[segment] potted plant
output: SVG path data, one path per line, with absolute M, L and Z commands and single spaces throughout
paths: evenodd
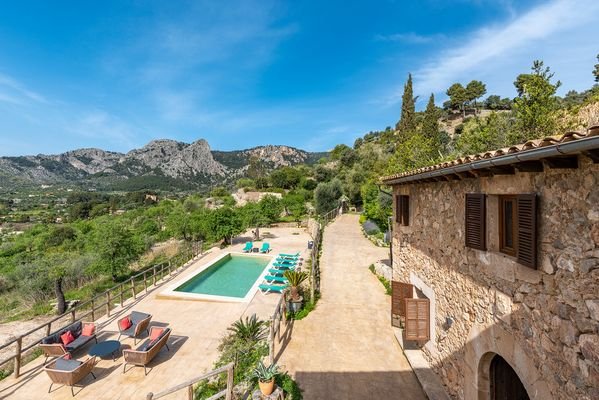
M 262 361 L 259 361 L 252 373 L 252 377 L 256 378 L 258 382 L 261 393 L 266 396 L 270 395 L 274 390 L 275 377 L 279 374 L 279 368 L 276 363 L 271 364 L 270 366 L 266 367 Z
M 299 287 L 308 277 L 308 273 L 304 271 L 289 270 L 284 273 L 284 277 L 288 280 L 290 287 L 290 297 L 288 303 L 288 307 L 291 312 L 294 313 L 298 312 L 302 306 L 303 297 L 299 293 Z

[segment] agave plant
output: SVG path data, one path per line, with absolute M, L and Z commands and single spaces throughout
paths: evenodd
M 304 271 L 288 270 L 284 273 L 284 277 L 288 280 L 290 287 L 290 294 L 291 300 L 296 302 L 300 300 L 298 288 L 308 277 L 308 273 Z
M 266 328 L 267 330 L 266 322 L 258 319 L 255 313 L 250 317 L 246 317 L 244 321 L 243 317 L 233 323 L 231 327 L 228 328 L 228 330 L 232 331 L 236 337 L 243 340 L 252 341 L 256 342 L 265 338 L 266 336 Z
M 252 378 L 255 378 L 264 383 L 269 382 L 276 377 L 280 373 L 278 365 L 274 363 L 266 367 L 262 361 L 260 360 L 252 372 L 251 375 Z

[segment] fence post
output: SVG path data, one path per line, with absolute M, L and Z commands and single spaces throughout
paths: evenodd
M 75 322 L 75 314 L 76 310 L 74 308 L 71 312 L 71 322 Z
M 49 322 L 46 326 L 46 335 L 45 335 L 46 337 L 50 335 L 51 329 L 51 322 Z
M 147 285 L 147 270 L 145 270 L 143 275 L 144 281 L 144 288 L 146 295 L 147 293 L 148 288 Z
M 168 267 L 169 275 L 172 276 L 171 262 L 169 260 L 168 265 Z
M 22 336 L 17 337 L 16 346 L 16 352 L 14 362 L 14 377 L 17 378 L 20 376 L 21 357 L 22 341 Z
M 188 400 L 194 400 L 194 394 L 193 385 L 189 385 L 188 388 Z
M 156 266 L 153 266 L 153 285 L 156 286 Z
M 124 290 L 122 282 L 119 286 L 120 296 L 120 302 L 122 308 L 124 305 Z
M 152 400 L 153 398 L 153 393 L 151 392 L 147 394 L 146 399 L 147 400 Z
M 131 285 L 132 295 L 133 299 L 136 299 L 136 295 L 135 286 L 134 278 L 133 277 L 129 280 L 131 281 Z
M 92 298 L 91 301 L 91 319 L 93 323 L 95 320 L 95 305 L 94 298 Z
M 275 318 L 271 316 L 271 321 L 269 335 L 269 361 L 271 365 L 274 363 L 274 330 Z
M 227 371 L 227 387 L 226 391 L 225 400 L 232 400 L 233 396 L 234 376 L 234 365 L 232 365 Z
M 110 317 L 110 291 L 107 291 L 106 294 L 106 311 L 107 317 Z

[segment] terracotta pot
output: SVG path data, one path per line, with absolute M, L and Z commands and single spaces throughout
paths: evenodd
M 270 395 L 274 390 L 274 378 L 267 382 L 265 382 L 259 381 L 259 387 L 262 394 L 266 396 Z

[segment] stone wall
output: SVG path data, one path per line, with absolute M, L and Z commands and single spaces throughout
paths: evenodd
M 488 357 L 479 353 L 483 350 L 498 353 L 508 361 L 519 375 L 532 398 L 579 399 L 599 399 L 599 166 L 581 155 L 579 169 L 548 169 L 539 173 L 520 173 L 456 181 L 399 185 L 394 187 L 394 193 L 410 195 L 410 226 L 394 226 L 393 248 L 394 252 L 393 279 L 408 282 L 417 279 L 435 292 L 435 334 L 422 350 L 455 399 L 484 399 L 489 384 L 480 368 Z M 497 195 L 533 192 L 539 194 L 538 245 L 539 269 L 533 270 L 518 264 L 514 258 L 499 252 Z M 465 195 L 469 192 L 487 193 L 487 252 L 464 247 Z M 451 317 L 455 322 L 448 328 L 445 317 Z

